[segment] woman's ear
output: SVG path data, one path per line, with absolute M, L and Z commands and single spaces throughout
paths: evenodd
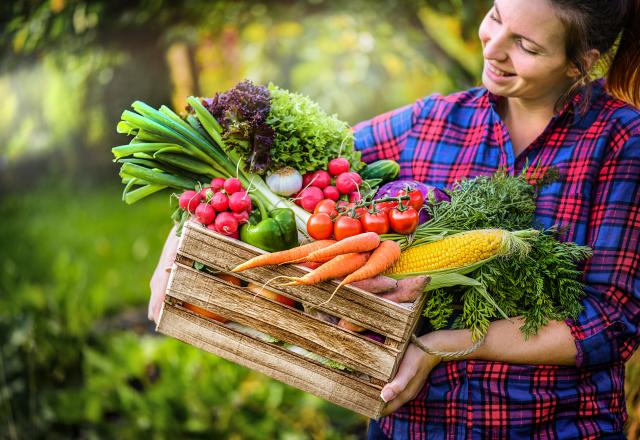
M 600 52 L 596 49 L 590 49 L 584 56 L 584 62 L 585 68 L 587 72 L 591 72 L 591 71 L 597 62 L 600 58 Z M 567 72 L 567 76 L 575 80 L 580 79 L 581 75 L 580 70 L 575 64 L 571 63 L 568 68 Z

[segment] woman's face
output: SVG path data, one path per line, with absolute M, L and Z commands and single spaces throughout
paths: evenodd
M 484 86 L 494 94 L 511 98 L 518 98 L 532 102 L 553 103 L 570 86 L 577 71 L 568 61 L 565 50 L 564 28 L 549 0 L 496 0 L 493 7 L 485 17 L 479 28 L 479 36 L 483 46 L 484 66 L 482 77 Z

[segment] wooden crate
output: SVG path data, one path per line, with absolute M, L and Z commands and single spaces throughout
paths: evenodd
M 316 310 L 346 319 L 384 336 L 383 343 L 341 328 L 310 313 L 255 294 L 244 287 L 239 287 L 193 267 L 195 261 L 214 271 L 226 272 L 248 259 L 264 252 L 254 247 L 211 231 L 190 221 L 184 227 L 157 330 L 190 344 L 371 418 L 378 418 L 385 405 L 380 396 L 381 387 L 392 379 L 418 322 L 425 299 L 424 295 L 411 304 L 397 304 L 356 288 L 346 287 L 340 289 L 328 303 L 319 305 L 328 299 L 336 286 L 335 281 L 312 286 L 277 287 L 277 282 L 268 284 L 270 289 L 310 307 L 317 305 Z M 181 306 L 188 303 L 226 317 L 232 321 L 255 329 L 281 340 L 343 364 L 356 372 L 348 372 L 328 367 L 317 361 L 291 351 L 276 343 L 270 343 L 238 331 L 230 326 L 194 313 Z M 309 270 L 301 266 L 284 265 L 252 269 L 234 275 L 245 281 L 260 284 L 277 276 L 300 276 Z

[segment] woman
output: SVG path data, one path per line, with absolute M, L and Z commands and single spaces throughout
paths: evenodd
M 527 164 L 558 167 L 563 180 L 544 189 L 537 198 L 536 220 L 546 228 L 557 223 L 570 226 L 564 239 L 591 246 L 595 254 L 586 266 L 584 310 L 575 321 L 551 322 L 535 337 L 525 341 L 519 329 L 521 322 L 493 321 L 483 346 L 463 359 L 446 363 L 411 344 L 393 381 L 384 387 L 381 395 L 388 403 L 383 419 L 370 423 L 369 438 L 461 438 L 623 438 L 623 424 L 626 418 L 623 390 L 624 364 L 640 341 L 640 205 L 640 111 L 605 92 L 602 82 L 589 83 L 586 78 L 597 61 L 608 52 L 622 31 L 622 39 L 607 76 L 607 91 L 636 105 L 640 102 L 640 8 L 639 1 L 497 0 L 479 28 L 485 62 L 482 78 L 484 87 L 448 96 L 433 96 L 355 126 L 356 145 L 366 162 L 387 157 L 401 162 L 403 176 L 441 187 L 461 178 L 491 173 L 501 166 L 516 174 Z M 470 331 L 443 330 L 420 336 L 420 342 L 431 350 L 453 352 L 472 346 Z
M 362 151 L 365 162 L 387 157 L 401 162 L 402 176 L 443 187 L 461 178 L 490 173 L 501 167 L 516 174 L 527 164 L 558 167 L 564 178 L 542 190 L 537 199 L 536 221 L 546 227 L 556 224 L 569 225 L 565 239 L 592 246 L 595 254 L 585 267 L 586 294 L 583 311 L 576 321 L 551 322 L 536 336 L 524 341 L 518 320 L 492 322 L 483 345 L 464 359 L 445 362 L 411 344 L 394 379 L 382 389 L 382 396 L 388 403 L 384 418 L 370 424 L 369 438 L 483 439 L 488 438 L 624 438 L 625 405 L 623 392 L 624 364 L 640 341 L 640 206 L 640 111 L 626 103 L 640 104 L 640 1 L 542 0 L 497 0 L 479 27 L 485 61 L 482 87 L 445 97 L 432 96 L 401 109 L 376 117 L 355 127 L 356 147 Z M 472 345 L 469 331 L 442 330 L 419 337 L 421 344 L 432 350 L 451 352 L 463 350 Z M 166 280 L 165 267 L 169 264 L 176 245 L 168 241 L 152 282 L 150 317 L 157 316 Z M 620 46 L 607 76 L 607 93 L 600 82 L 588 82 L 588 75 L 598 60 L 608 53 L 622 31 Z

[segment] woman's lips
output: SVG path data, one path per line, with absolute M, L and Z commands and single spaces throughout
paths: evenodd
M 494 66 L 489 63 L 485 63 L 485 69 L 488 75 L 492 80 L 499 81 L 503 81 L 510 78 L 515 76 L 515 74 L 510 73 Z

